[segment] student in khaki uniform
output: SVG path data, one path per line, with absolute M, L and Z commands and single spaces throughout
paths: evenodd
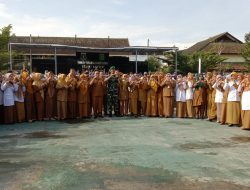
M 239 126 L 242 126 L 243 116 L 243 114 L 242 105 L 243 107 L 242 102 L 242 93 L 243 93 L 242 89 L 238 89 L 239 94 L 240 98 L 240 106 L 241 110 L 240 117 L 240 122 Z M 248 77 L 246 76 L 245 76 L 241 73 L 240 72 L 237 76 L 237 81 L 240 85 L 242 81 L 246 78 Z M 241 86 L 240 86 L 237 88 L 241 88 Z
M 76 117 L 76 109 L 77 95 L 76 88 L 77 84 L 77 80 L 75 76 L 75 70 L 73 69 L 71 69 L 69 74 L 67 76 L 65 80 L 67 84 L 68 88 L 67 101 L 67 117 L 70 119 L 75 119 Z
M 186 88 L 187 84 L 186 80 L 182 75 L 178 75 L 177 77 L 176 84 L 176 117 L 181 118 L 185 118 L 186 116 Z
M 174 91 L 176 83 L 171 77 L 171 74 L 169 73 L 167 73 L 164 79 L 161 84 L 161 85 L 163 88 L 163 111 L 164 117 L 173 117 L 174 98 L 175 94 Z
M 81 73 L 80 78 L 77 84 L 77 88 L 79 89 L 78 94 L 78 99 L 79 113 L 79 117 L 81 118 L 85 118 L 89 117 L 90 101 L 89 86 L 90 88 L 88 77 L 86 74 L 82 74 Z
M 56 84 L 57 83 L 54 74 L 52 72 L 48 72 L 46 80 L 46 87 L 45 104 L 45 115 L 47 119 L 51 120 L 51 119 L 56 117 Z
M 236 72 L 232 72 L 230 77 L 231 78 L 227 77 L 225 82 L 224 89 L 229 91 L 228 94 L 227 104 L 227 108 L 226 123 L 230 126 L 236 125 L 240 125 L 241 121 L 240 115 L 241 111 L 240 104 L 240 98 L 238 90 L 239 84 L 236 79 L 237 78 L 237 74 Z
M 204 113 L 206 102 L 206 84 L 202 76 L 203 75 L 199 75 L 199 79 L 194 85 L 195 90 L 194 91 L 193 104 L 195 116 L 196 119 L 204 119 Z
M 15 79 L 14 88 L 15 86 L 15 95 L 14 93 L 15 101 L 16 118 L 16 119 L 17 122 L 22 123 L 20 122 L 25 122 L 26 118 L 25 120 L 25 111 L 24 98 L 24 94 L 26 90 L 26 89 L 23 83 L 22 82 L 21 78 L 18 76 L 16 76 Z
M 36 103 L 37 119 L 38 121 L 42 121 L 44 118 L 44 91 L 45 83 L 42 81 L 41 76 L 42 76 L 41 73 L 34 73 L 33 76 L 33 80 L 34 80 L 32 85 L 34 90 L 35 101 Z
M 223 88 L 224 84 L 222 78 L 222 76 L 221 75 L 217 75 L 216 80 L 213 86 L 213 87 L 215 90 L 215 101 L 216 105 L 217 119 L 217 123 L 221 123 L 222 119 L 221 118 L 222 113 L 221 115 L 223 96 L 223 90 L 224 92 Z
M 157 76 L 158 76 L 158 83 L 157 98 L 157 104 L 158 112 L 158 116 L 161 117 L 163 116 L 163 87 L 160 86 L 160 85 L 163 81 L 165 76 L 164 76 L 163 72 L 159 72 Z
M 95 71 L 94 78 L 92 78 L 90 82 L 90 86 L 92 86 L 92 94 L 91 92 L 92 99 L 92 103 L 93 107 L 94 115 L 95 118 L 99 117 L 103 117 L 102 115 L 103 101 L 103 97 L 104 79 L 99 75 L 99 71 Z
M 242 112 L 242 125 L 241 129 L 246 130 L 250 130 L 250 100 L 249 102 L 250 96 L 250 74 L 247 74 L 244 79 L 241 81 L 240 86 L 238 90 L 241 92 L 242 92 L 242 108 L 241 106 Z
M 138 110 L 137 106 L 138 104 L 138 89 L 139 83 L 135 75 L 134 74 L 131 78 L 130 82 L 129 83 L 129 95 L 130 111 L 132 116 L 137 117 L 138 117 Z
M 226 122 L 226 118 L 227 112 L 226 114 L 227 110 L 227 101 L 229 90 L 226 90 L 224 89 L 225 85 L 225 80 L 224 80 L 221 85 L 223 86 L 222 90 L 223 94 L 223 97 L 221 105 L 221 117 L 220 115 L 221 121 L 221 125 L 224 125 Z
M 68 90 L 68 86 L 65 80 L 66 79 L 66 75 L 64 74 L 59 74 L 56 86 L 57 92 L 57 112 L 58 120 L 63 120 L 67 118 L 67 100 Z
M 120 108 L 120 114 L 121 116 L 128 115 L 128 107 L 129 97 L 129 93 L 128 89 L 129 85 L 128 75 L 127 74 L 123 74 L 119 84 L 119 92 Z
M 157 93 L 158 87 L 157 76 L 153 75 L 151 75 L 149 80 L 148 83 L 149 89 L 147 93 L 147 102 L 146 115 L 149 116 L 156 117 L 157 115 Z
M 138 97 L 139 109 L 138 108 L 139 112 L 138 115 L 140 115 L 144 116 L 146 113 L 147 96 L 148 84 L 147 73 L 144 73 L 144 74 L 143 78 L 142 76 L 139 82 L 138 93 L 139 93 Z
M 26 88 L 25 97 L 25 103 L 26 119 L 29 123 L 30 122 L 34 121 L 36 118 L 36 111 L 34 97 L 34 90 L 32 84 L 33 84 L 33 80 L 32 75 L 31 75 L 27 77 L 24 83 Z
M 215 89 L 213 88 L 212 87 L 215 82 L 216 78 L 214 78 L 212 73 L 210 72 L 209 71 L 206 75 L 206 80 L 207 84 L 206 86 L 207 102 L 207 116 L 209 121 L 214 121 L 212 120 L 216 119 L 216 112 L 215 95 Z
M 187 116 L 188 118 L 192 118 L 194 117 L 193 102 L 193 86 L 195 82 L 194 78 L 193 73 L 188 73 L 187 78 L 187 82 L 186 97 L 186 102 L 187 112 Z
M 100 78 L 102 78 L 104 82 L 103 85 L 103 107 L 104 115 L 106 116 L 108 112 L 107 109 L 107 82 L 105 82 L 105 77 L 103 72 L 101 71 L 99 75 L 100 75 Z

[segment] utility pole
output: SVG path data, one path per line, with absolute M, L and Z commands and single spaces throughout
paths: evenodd
M 10 70 L 12 70 L 12 50 L 11 43 L 9 43 L 9 60 L 10 66 Z
M 30 72 L 32 72 L 32 51 L 30 47 Z M 30 45 L 32 41 L 32 35 L 30 33 Z

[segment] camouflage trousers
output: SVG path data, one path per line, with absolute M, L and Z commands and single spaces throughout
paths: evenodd
M 111 94 L 107 94 L 107 106 L 109 114 L 112 115 L 112 111 L 114 110 L 116 116 L 117 115 L 119 114 L 119 99 L 117 94 L 113 94 L 109 93 Z

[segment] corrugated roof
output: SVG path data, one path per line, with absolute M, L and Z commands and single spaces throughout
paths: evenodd
M 37 36 L 39 37 L 21 36 L 16 36 L 12 38 L 10 42 L 15 43 L 27 43 L 46 44 L 57 44 L 75 46 L 90 47 L 107 48 L 126 47 L 130 46 L 128 38 L 89 38 L 69 37 L 43 37 Z
M 73 55 L 77 52 L 99 52 L 99 53 L 103 52 L 109 53 L 112 55 L 126 55 L 137 52 L 138 54 L 143 53 L 161 53 L 168 51 L 178 51 L 178 47 L 162 47 L 144 46 L 140 46 L 118 47 L 109 48 L 95 47 L 89 47 L 75 46 L 56 44 L 43 44 L 23 43 L 10 43 L 11 48 L 17 51 L 21 52 L 25 54 L 30 54 L 30 50 L 31 50 L 33 55 L 37 54 L 40 55 L 46 54 L 46 55 L 50 54 L 54 55 L 56 51 L 57 55 L 61 54 L 62 55 Z

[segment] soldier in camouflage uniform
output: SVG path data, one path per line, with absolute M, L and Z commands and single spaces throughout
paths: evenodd
M 116 116 L 119 116 L 119 91 L 118 93 L 119 87 L 119 79 L 117 75 L 115 73 L 115 68 L 116 67 L 112 66 L 109 71 L 110 71 L 110 76 L 104 80 L 107 82 L 107 105 L 109 113 L 109 116 L 112 117 L 112 113 L 114 109 L 114 111 Z

